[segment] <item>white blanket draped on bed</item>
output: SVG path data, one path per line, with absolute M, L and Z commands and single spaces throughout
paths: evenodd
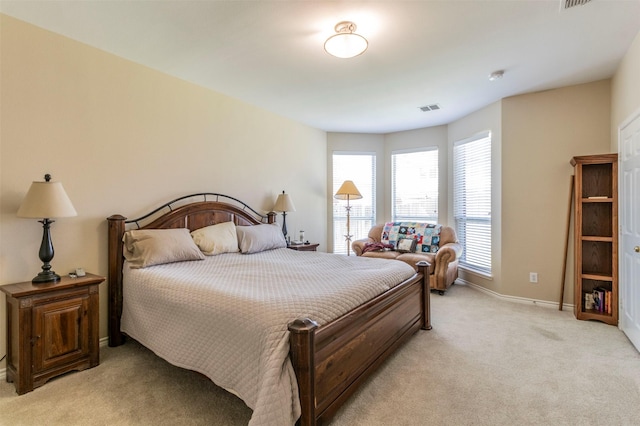
M 237 395 L 254 411 L 249 425 L 293 425 L 300 414 L 297 383 L 289 357 L 288 323 L 298 318 L 309 317 L 322 326 L 413 275 L 415 270 L 403 262 L 290 250 L 285 248 L 247 255 L 230 253 L 209 257 L 203 261 L 182 262 L 131 270 L 125 263 L 124 272 L 122 330 L 172 364 L 205 374 L 218 385 Z

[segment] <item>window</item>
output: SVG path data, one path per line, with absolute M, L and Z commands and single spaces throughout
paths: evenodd
M 471 138 L 456 142 L 453 148 L 453 213 L 457 235 L 464 248 L 463 254 L 459 263 L 467 268 L 491 275 L 491 250 L 492 246 L 491 235 L 491 138 L 489 131 Z
M 438 148 L 417 151 L 394 151 L 391 156 L 392 168 L 392 221 L 421 221 L 433 223 L 438 223 Z
M 333 253 L 347 254 L 347 245 L 346 241 L 347 229 L 346 225 L 347 221 L 346 208 L 348 201 L 332 198 L 346 179 L 353 181 L 363 198 L 349 201 L 350 209 L 350 229 L 351 241 L 366 237 L 375 220 L 375 198 L 376 188 L 375 184 L 376 168 L 376 157 L 374 153 L 334 153 L 332 161 L 333 167 L 333 186 L 331 195 L 333 202 Z

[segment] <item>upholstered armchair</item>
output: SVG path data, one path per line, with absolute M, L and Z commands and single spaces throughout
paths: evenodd
M 392 259 L 403 261 L 417 269 L 416 264 L 423 259 L 435 266 L 430 281 L 431 289 L 438 290 L 441 295 L 453 284 L 458 276 L 458 263 L 463 250 L 462 246 L 458 241 L 455 231 L 452 227 L 437 225 L 439 230 L 439 243 L 437 248 L 427 252 L 397 251 L 396 247 L 373 250 L 367 250 L 372 247 L 366 245 L 383 242 L 384 223 L 372 227 L 367 238 L 357 240 L 352 243 L 352 248 L 355 254 L 359 256 Z

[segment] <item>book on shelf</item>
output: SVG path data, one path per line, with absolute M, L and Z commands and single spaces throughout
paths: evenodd
M 612 310 L 612 291 L 605 288 L 599 287 L 594 289 L 589 293 L 585 293 L 584 310 L 590 309 L 604 314 L 611 314 Z
M 594 304 L 594 297 L 593 293 L 585 293 L 584 296 L 584 309 L 587 310 L 593 310 L 595 305 Z
M 602 297 L 601 292 L 596 289 L 594 289 L 592 293 L 593 297 L 594 304 L 593 309 L 599 312 L 601 311 L 603 303 L 602 302 L 601 295 Z

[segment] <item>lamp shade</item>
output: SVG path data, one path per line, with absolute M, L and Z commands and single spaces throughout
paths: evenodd
M 292 201 L 290 196 L 283 191 L 282 194 L 279 194 L 274 207 L 274 211 L 279 212 L 287 212 L 296 211 L 295 207 Z
M 76 211 L 60 182 L 44 181 L 46 182 L 35 182 L 34 180 L 17 212 L 17 217 L 28 218 L 47 218 L 70 217 L 78 215 Z
M 345 59 L 357 56 L 363 53 L 368 48 L 368 41 L 361 35 L 354 33 L 356 26 L 354 23 L 347 21 L 339 22 L 335 27 L 337 34 L 333 35 L 327 39 L 324 45 L 325 51 L 333 56 Z
M 359 199 L 363 198 L 359 191 L 355 185 L 352 180 L 345 180 L 334 196 L 334 198 L 344 200 L 350 200 Z

